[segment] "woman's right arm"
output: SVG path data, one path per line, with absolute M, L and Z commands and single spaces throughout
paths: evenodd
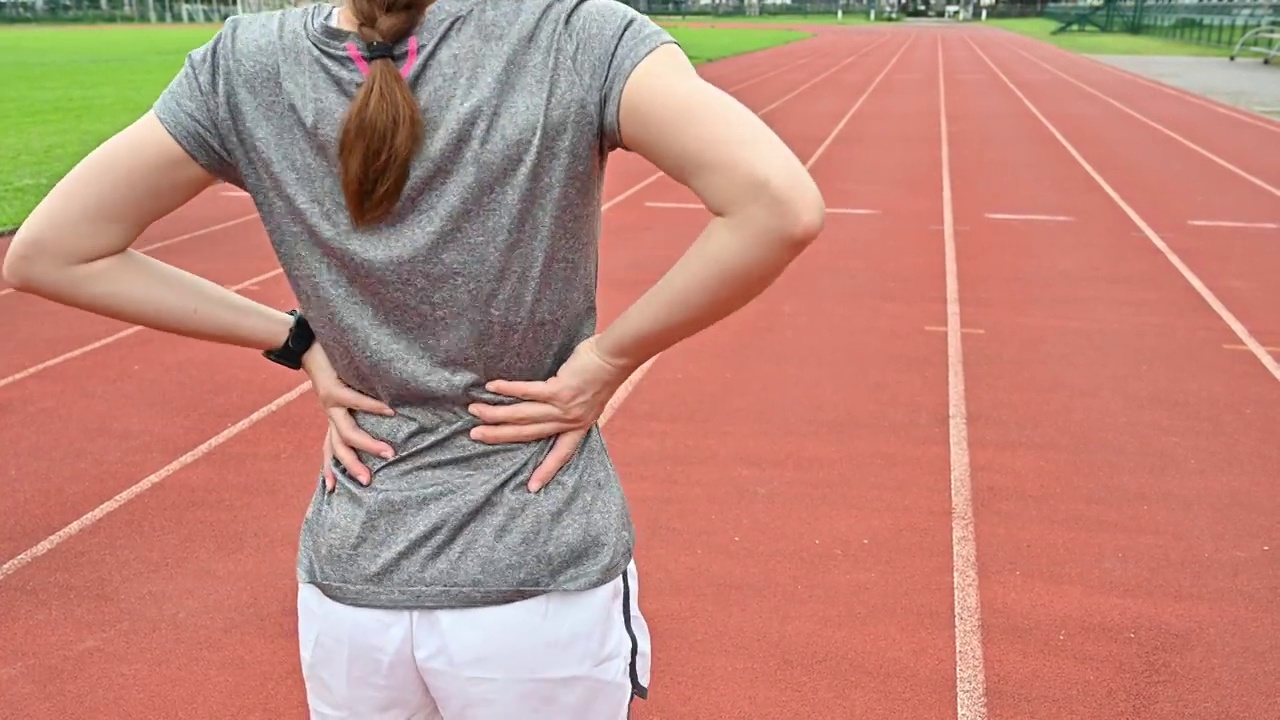
M 767 288 L 822 230 L 825 211 L 823 200 L 806 167 L 762 120 L 727 94 L 701 79 L 678 46 L 666 43 L 646 55 L 626 79 L 617 102 L 616 124 L 606 117 L 608 139 L 643 156 L 675 180 L 689 187 L 715 216 L 680 260 L 647 292 L 602 332 L 580 345 L 552 379 L 534 381 L 496 380 L 487 384 L 488 390 L 525 401 L 508 405 L 473 404 L 469 410 L 481 421 L 470 436 L 485 443 L 527 442 L 553 436 L 557 439 L 530 479 L 530 490 L 537 492 L 569 461 L 619 385 L 649 359 L 740 309 Z
M 735 312 L 767 288 L 822 230 L 825 205 L 817 186 L 800 160 L 759 117 L 721 90 L 702 80 L 678 46 L 665 44 L 636 66 L 622 92 L 618 117 L 619 131 L 623 144 L 693 191 L 715 217 L 681 258 L 656 284 L 597 337 L 597 349 L 608 362 L 631 370 L 670 347 Z

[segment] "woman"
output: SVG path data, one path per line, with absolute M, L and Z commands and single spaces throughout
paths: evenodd
M 309 375 L 331 421 L 326 447 L 338 460 L 325 468 L 300 533 L 298 614 L 302 666 L 312 718 L 495 720 L 607 720 L 626 717 L 631 697 L 644 694 L 647 633 L 636 607 L 631 518 L 595 422 L 614 391 L 646 360 L 737 310 L 768 286 L 821 230 L 823 200 L 802 164 L 755 115 L 699 78 L 667 32 L 616 0 L 411 0 L 353 0 L 341 8 L 322 5 L 231 19 L 210 43 L 195 51 L 150 112 L 89 155 L 56 186 L 20 230 L 4 263 L 4 278 L 22 290 L 103 315 L 177 334 L 251 348 Z M 617 320 L 595 335 L 596 255 L 605 157 L 620 147 L 634 151 L 695 192 L 715 216 L 681 260 Z M 221 179 L 250 193 L 302 311 L 288 315 L 128 249 L 143 229 Z

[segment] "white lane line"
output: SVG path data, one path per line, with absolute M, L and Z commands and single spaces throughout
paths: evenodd
M 1222 221 L 1210 220 L 1189 220 L 1188 224 L 1194 226 L 1211 227 L 1247 228 L 1270 229 L 1280 229 L 1280 224 L 1275 223 L 1259 222 Z
M 986 720 L 987 708 L 982 626 L 968 434 L 958 274 L 942 41 L 940 36 L 938 40 L 939 116 L 940 121 L 943 229 L 945 251 L 951 502 L 957 719 L 962 720 Z
M 773 70 L 732 86 L 725 88 L 725 92 L 731 93 L 737 91 L 775 75 L 809 61 L 815 56 L 809 56 L 781 66 Z
M 1151 80 L 1135 73 L 1087 56 L 1063 51 L 1062 54 L 1072 57 L 1086 60 L 1104 69 L 1133 81 L 1150 87 L 1228 116 L 1271 131 L 1280 133 L 1280 123 L 1263 117 L 1250 115 L 1231 107 L 1214 102 L 1188 91 Z
M 881 38 L 810 80 L 758 112 L 757 115 L 762 116 L 776 108 L 851 62 L 865 54 L 887 40 L 887 36 Z
M 1080 88 L 1109 103 L 1115 107 L 1170 137 L 1190 149 L 1249 182 L 1269 192 L 1275 196 L 1280 198 L 1280 190 L 1261 179 L 1256 177 L 1161 124 L 1145 116 L 1122 103 L 1061 71 L 1015 46 L 1013 49 L 1029 59 Z
M 915 35 L 910 35 L 907 40 L 884 68 L 877 76 L 849 110 L 841 119 L 833 130 L 823 142 L 804 166 L 810 170 L 814 164 L 821 156 L 852 117 L 896 63 L 914 39 Z
M 173 473 L 194 462 L 249 427 L 280 409 L 309 388 L 311 383 L 304 383 L 177 460 L 151 475 L 20 555 L 0 566 L 0 581 L 6 577 L 82 531 Z M 655 356 L 639 368 L 623 384 L 609 401 L 599 423 L 602 427 L 616 412 L 660 356 Z M 602 212 L 615 205 L 661 177 L 664 173 L 656 173 L 602 205 Z M 263 278 L 259 277 L 245 282 L 250 284 Z M 819 157 L 816 152 L 811 162 Z
M 47 538 L 0 566 L 0 581 L 81 532 L 168 477 L 197 461 L 233 438 L 287 405 L 312 387 L 309 381 L 301 384 L 205 442 L 148 476 Z M 635 371 L 618 389 L 608 403 L 598 423 L 602 427 L 612 418 L 626 398 L 656 361 L 657 355 Z
M 1223 349 L 1240 350 L 1247 350 L 1251 349 L 1246 346 L 1238 344 L 1224 344 Z M 1280 347 L 1270 346 L 1264 346 L 1264 350 L 1273 353 L 1280 353 Z
M 63 354 L 25 369 L 0 380 L 0 388 L 16 382 L 115 342 L 145 329 L 143 326 L 132 326 L 112 335 Z M 277 269 L 232 286 L 226 286 L 229 290 L 237 291 L 244 289 L 264 280 L 280 274 L 283 270 Z
M 645 203 L 646 207 L 665 209 L 682 209 L 705 210 L 705 206 L 700 203 L 688 203 L 666 202 L 649 201 Z M 835 214 L 868 215 L 878 214 L 881 212 L 877 210 L 854 208 L 827 208 L 825 212 Z
M 993 71 L 1010 89 L 1115 203 L 1178 271 L 1222 320 L 1251 351 L 1260 362 L 1276 380 L 1280 382 L 1280 365 L 1203 282 L 1151 227 L 1116 191 L 1041 112 L 981 50 L 971 39 L 965 39 Z
M 841 67 L 859 57 L 886 40 L 886 36 L 869 45 L 827 71 L 818 76 L 799 88 L 776 101 L 757 113 L 761 118 L 766 113 L 780 106 L 796 96 L 800 92 L 833 73 Z M 630 197 L 654 182 L 665 176 L 664 172 L 657 172 L 602 205 L 602 212 Z M 814 155 L 815 160 L 819 153 Z
M 310 381 L 298 386 L 170 463 L 63 528 L 54 534 L 0 566 L 0 581 L 94 524 L 138 495 L 180 470 L 195 462 L 213 450 L 294 400 L 310 388 Z
M 985 217 L 996 220 L 1027 221 L 1069 222 L 1075 219 L 1069 216 L 1053 215 L 1025 214 L 986 213 Z
M 944 326 L 924 326 L 925 331 L 938 332 L 948 332 L 948 327 Z M 981 334 L 985 334 L 985 330 L 977 328 L 962 328 L 960 330 L 961 333 Z
M 180 235 L 142 247 L 134 248 L 137 252 L 147 253 L 153 250 L 164 247 L 192 238 L 226 228 L 258 217 L 257 213 L 253 213 L 232 220 Z M 16 292 L 15 288 L 0 289 L 0 296 Z

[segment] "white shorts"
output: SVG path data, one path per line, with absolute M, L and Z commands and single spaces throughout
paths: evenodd
M 514 603 L 484 608 L 441 610 L 392 610 L 351 607 L 330 600 L 311 584 L 299 585 L 298 612 L 301 663 L 312 720 L 625 720 L 633 697 L 646 697 L 649 679 L 650 637 L 638 605 L 636 569 L 633 562 L 621 578 L 588 592 L 553 593 Z

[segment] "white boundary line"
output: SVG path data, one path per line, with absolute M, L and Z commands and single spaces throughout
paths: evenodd
M 1069 222 L 1075 219 L 1069 216 L 1029 214 L 986 213 L 984 215 L 987 219 L 1019 221 L 1024 220 L 1033 221 Z
M 1115 190 L 997 66 L 990 60 L 972 40 L 966 37 L 966 40 L 993 71 L 1026 106 L 1077 162 L 1179 272 L 1184 278 L 1248 348 L 1276 380 L 1280 382 L 1280 365 L 1199 278 L 1151 227 Z
M 1220 113 L 1273 132 L 1280 133 L 1280 123 L 1263 116 L 1251 114 L 1242 109 L 1220 104 L 1216 101 L 1208 100 L 1189 91 L 1155 81 L 1132 72 L 1086 56 L 1063 53 L 1086 60 L 1118 75 Z
M 804 63 L 814 58 L 817 54 L 808 56 L 776 68 L 768 72 L 723 89 L 725 92 L 730 93 L 735 92 Z
M 690 203 L 668 202 L 649 201 L 644 204 L 648 207 L 662 209 L 681 209 L 702 210 L 706 209 L 704 205 L 700 203 Z M 880 211 L 876 210 L 856 208 L 826 208 L 825 212 L 832 214 L 869 215 L 880 214 Z
M 888 37 L 884 36 L 829 69 L 818 75 L 786 95 L 756 113 L 760 117 L 771 111 L 838 70 L 886 41 Z
M 24 379 L 50 368 L 115 342 L 147 328 L 135 325 L 112 335 L 25 369 L 0 380 L 0 388 Z M 239 291 L 256 283 L 282 273 L 282 269 L 276 269 L 232 286 L 225 286 L 230 290 Z
M 258 217 L 256 211 L 255 213 L 214 225 L 195 231 L 173 237 L 148 245 L 136 248 L 135 251 L 145 253 L 195 237 L 226 228 Z M 0 297 L 17 291 L 13 288 L 0 289 Z
M 1017 47 L 1012 48 L 1039 65 L 1088 92 L 1159 131 L 1231 172 L 1280 198 L 1280 190 L 1266 182 L 1258 178 L 1175 132 L 1077 79 L 1072 77 Z
M 1144 85 L 1253 125 L 1275 132 L 1280 132 L 1280 123 L 1270 118 L 1249 111 L 1198 95 L 1193 92 L 1146 77 L 1129 70 L 1112 65 L 1095 58 L 1062 50 L 1045 42 L 1032 40 L 1011 31 L 1000 29 L 995 32 L 983 34 L 1002 37 L 1010 41 L 1009 45 L 1022 44 L 1033 45 L 1039 48 L 1049 48 L 1053 55 L 1089 63 L 1137 83 Z
M 1247 228 L 1262 229 L 1280 229 L 1280 224 L 1264 222 L 1212 221 L 1214 220 L 1189 220 L 1187 224 L 1195 226 L 1208 227 Z
M 985 720 L 987 716 L 986 684 L 975 526 L 972 502 L 972 486 L 968 436 L 960 302 L 946 102 L 942 36 L 938 40 L 937 62 L 939 85 L 941 184 L 946 281 L 950 472 L 957 716 L 958 720 Z
M 150 475 L 29 549 L 0 566 L 0 581 L 47 553 L 166 478 L 196 461 L 245 430 L 279 410 L 310 388 L 308 381 L 300 385 L 156 472 Z M 619 388 L 607 404 L 599 422 L 601 427 L 614 416 L 623 403 L 660 356 L 655 356 L 639 368 Z M 661 177 L 664 173 L 657 173 L 603 204 L 601 211 L 607 210 Z M 819 157 L 848 119 L 850 111 L 809 161 L 810 166 Z M 855 105 L 855 109 L 869 93 L 869 89 Z M 250 284 L 266 276 L 261 276 L 245 283 Z
M 229 440 L 272 414 L 311 388 L 309 381 L 300 385 L 163 467 L 47 538 L 0 566 L 0 580 L 19 570 L 116 510 L 140 494 L 178 471 L 195 462 Z

